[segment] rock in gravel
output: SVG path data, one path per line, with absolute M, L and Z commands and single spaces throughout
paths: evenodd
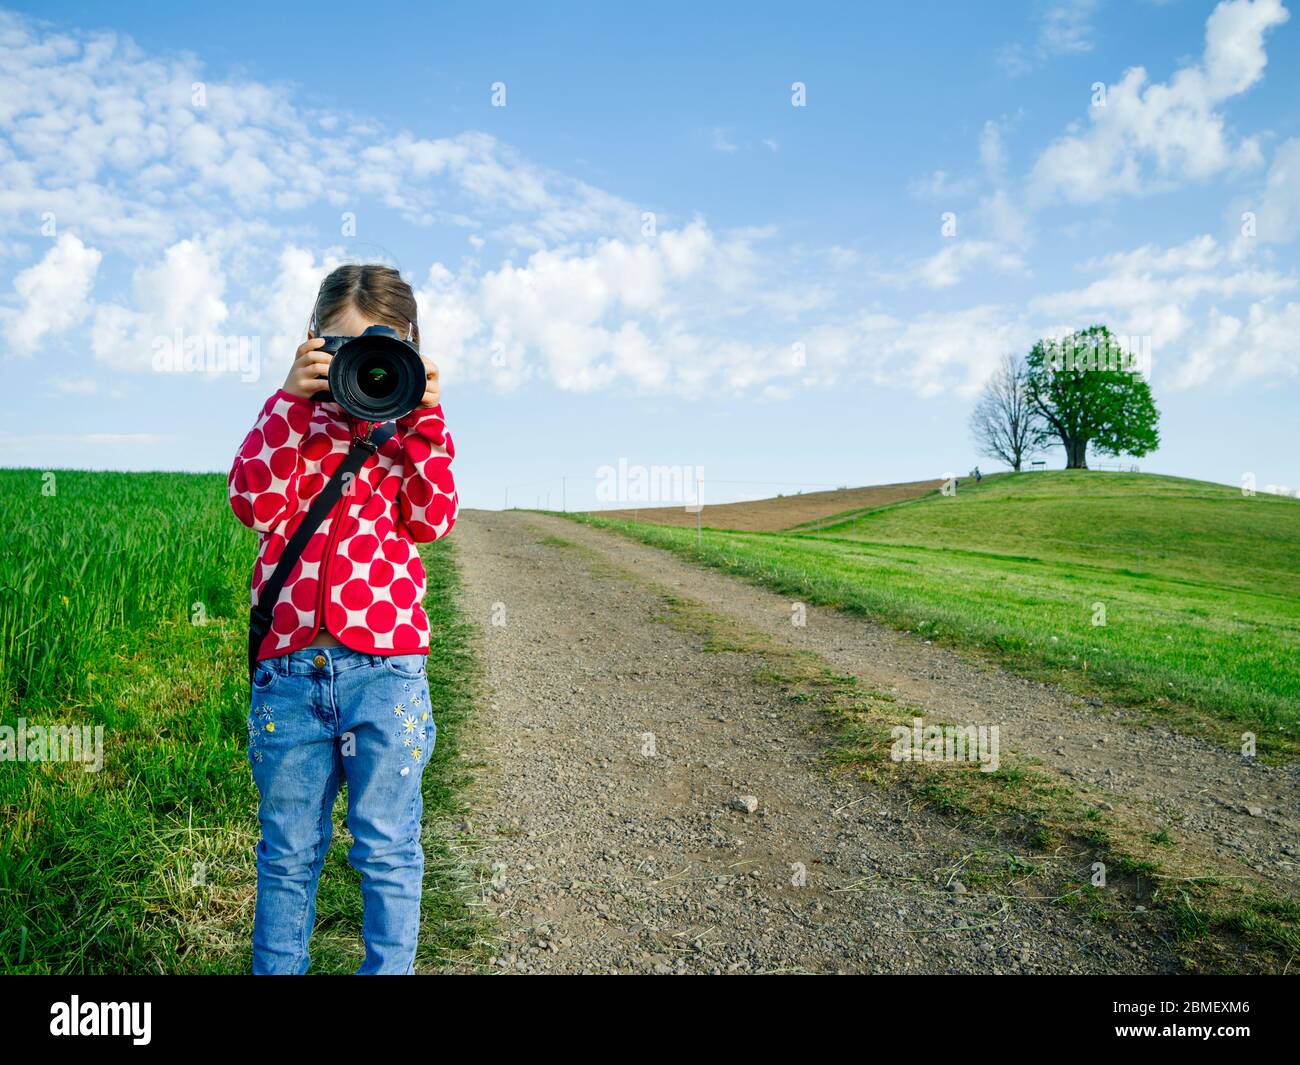
M 759 804 L 757 797 L 750 795 L 744 795 L 734 798 L 729 804 L 730 808 L 740 811 L 747 814 L 753 814 L 757 812 Z

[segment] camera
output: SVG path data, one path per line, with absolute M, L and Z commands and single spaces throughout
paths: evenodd
M 333 355 L 328 372 L 329 390 L 317 395 L 320 400 L 336 402 L 355 418 L 362 421 L 385 422 L 406 415 L 418 405 L 426 389 L 426 371 L 423 361 L 415 348 L 390 327 L 373 325 L 358 336 L 326 336 L 321 350 Z

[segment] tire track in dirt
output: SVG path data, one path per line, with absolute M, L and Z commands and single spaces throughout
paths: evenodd
M 484 675 L 471 748 L 486 768 L 471 795 L 470 833 L 491 876 L 483 895 L 502 937 L 492 966 L 504 972 L 1009 972 L 1155 972 L 1176 970 L 1177 962 L 1139 914 L 1103 925 L 1011 878 L 986 891 L 959 887 L 964 861 L 989 843 L 889 793 L 825 771 L 820 762 L 828 737 L 822 715 L 754 679 L 761 654 L 706 651 L 701 636 L 663 623 L 666 577 L 674 594 L 696 597 L 695 571 L 645 573 L 637 544 L 543 515 L 465 511 L 456 531 L 464 614 L 475 626 Z M 729 805 L 744 795 L 758 798 L 753 814 Z
M 793 647 L 816 652 L 833 668 L 924 712 L 928 721 L 1000 725 L 1002 746 L 1037 758 L 1098 804 L 1124 811 L 1130 818 L 1193 842 L 1201 853 L 1218 857 L 1241 873 L 1253 873 L 1283 893 L 1300 894 L 1300 766 L 1273 767 L 1170 729 L 1140 713 L 1087 700 L 1052 686 L 1013 674 L 979 659 L 859 617 L 808 605 L 804 627 L 791 625 L 792 600 L 725 574 L 692 565 L 666 551 L 562 518 L 535 514 L 539 527 L 595 550 L 644 576 Z

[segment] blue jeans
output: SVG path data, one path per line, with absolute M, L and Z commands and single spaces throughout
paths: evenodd
M 257 664 L 247 725 L 249 765 L 260 795 L 261 838 L 256 849 L 257 891 L 253 936 L 253 974 L 303 974 L 309 967 L 308 943 L 315 919 L 317 885 L 332 833 L 332 810 L 340 787 L 345 781 L 348 800 L 347 826 L 354 840 L 347 857 L 361 877 L 365 958 L 357 974 L 412 974 L 418 935 L 424 860 L 420 837 L 423 808 L 421 781 L 436 739 L 423 654 L 375 655 L 338 646 L 301 649 Z

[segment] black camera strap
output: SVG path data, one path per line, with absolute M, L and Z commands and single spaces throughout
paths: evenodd
M 250 611 L 248 650 L 248 665 L 250 685 L 255 674 L 258 651 L 272 624 L 272 612 L 283 587 L 306 545 L 339 500 L 345 487 L 359 471 L 369 457 L 377 452 L 397 430 L 394 421 L 373 426 L 365 438 L 354 439 L 349 452 L 312 502 L 303 519 L 286 545 L 271 576 L 263 586 L 256 605 Z

